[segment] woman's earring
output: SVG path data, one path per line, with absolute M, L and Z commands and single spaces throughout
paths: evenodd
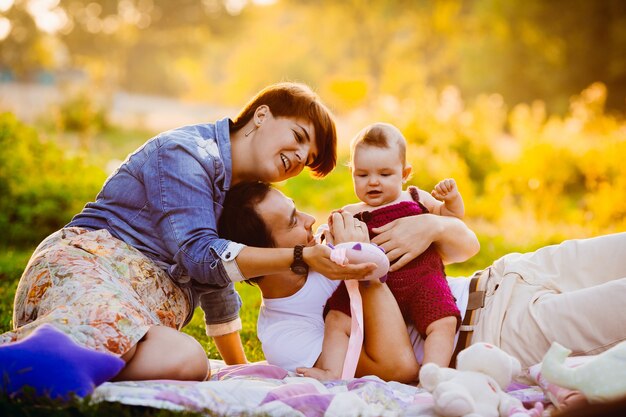
M 259 128 L 261 124 L 261 120 L 256 120 L 255 122 L 255 126 L 247 133 L 244 134 L 245 137 L 247 137 L 257 129 Z
M 244 134 L 245 137 L 247 137 L 257 129 L 258 129 L 258 126 L 255 125 L 249 132 L 245 133 Z

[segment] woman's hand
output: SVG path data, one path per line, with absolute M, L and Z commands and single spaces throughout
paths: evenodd
M 373 229 L 373 232 L 379 234 L 371 241 L 384 249 L 391 263 L 390 271 L 396 271 L 425 251 L 431 244 L 435 244 L 438 251 L 445 263 L 465 261 L 478 252 L 479 244 L 475 234 L 460 220 L 452 217 L 429 214 L 411 216 L 398 219 L 378 228 Z

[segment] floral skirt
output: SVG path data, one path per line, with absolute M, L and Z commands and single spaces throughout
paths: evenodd
M 131 349 L 146 333 L 150 327 L 160 325 L 178 329 L 182 326 L 189 312 L 189 302 L 183 290 L 176 286 L 164 270 L 136 249 L 111 235 L 107 230 L 90 231 L 82 228 L 67 228 L 54 233 L 42 242 L 34 252 L 19 282 L 15 298 L 13 320 L 14 330 L 0 335 L 0 344 L 23 339 L 41 324 L 50 323 L 80 344 L 91 349 L 122 355 Z

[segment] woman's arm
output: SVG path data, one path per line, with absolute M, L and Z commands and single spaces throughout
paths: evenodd
M 243 276 L 247 278 L 272 274 L 289 271 L 291 265 L 293 261 L 293 248 L 267 248 L 245 247 L 241 251 L 236 258 L 237 264 Z M 330 279 L 359 279 L 365 277 L 375 269 L 375 264 L 370 263 L 339 265 L 329 259 L 331 250 L 328 246 L 319 244 L 313 246 L 305 247 L 303 251 L 303 259 L 311 269 L 316 271 Z
M 237 257 L 237 263 L 243 275 L 247 277 L 267 275 L 268 274 L 282 272 L 290 266 L 293 261 L 293 249 L 272 249 L 245 247 Z M 318 244 L 313 246 L 305 247 L 303 251 L 303 258 L 310 268 L 331 279 L 362 279 L 376 269 L 376 264 L 371 263 L 339 265 L 329 259 L 331 250 L 326 244 Z M 336 211 L 332 213 L 329 219 L 329 233 L 325 234 L 328 243 L 332 244 L 353 241 L 368 242 L 369 238 L 366 225 L 347 212 Z M 270 261 L 270 255 L 275 255 L 274 261 Z
M 437 249 L 441 256 L 444 263 L 463 262 L 477 253 L 480 247 L 478 240 L 474 232 L 467 227 L 463 221 L 453 217 L 428 214 L 405 217 L 393 221 L 381 227 L 372 230 L 379 234 L 371 241 L 384 248 L 392 264 L 390 270 L 395 271 L 402 267 L 425 251 L 431 244 L 435 244 Z
M 210 171 L 214 165 L 210 156 L 204 159 L 196 153 L 196 142 L 171 140 L 156 150 L 156 155 L 144 164 L 146 192 L 153 210 L 153 219 L 155 226 L 174 262 L 198 283 L 223 286 L 233 281 L 288 271 L 293 260 L 293 248 L 274 248 L 236 247 L 233 243 L 218 236 L 215 206 L 215 201 L 220 197 L 213 194 L 214 187 L 206 187 L 221 173 Z M 369 274 L 373 269 L 369 264 L 340 266 L 330 261 L 330 249 L 322 245 L 305 248 L 303 255 L 305 261 L 311 268 L 331 279 L 344 279 L 361 278 Z M 231 274 L 233 268 L 216 268 L 214 264 L 232 262 L 236 257 L 236 265 L 243 277 Z M 147 175 L 154 172 L 159 175 Z

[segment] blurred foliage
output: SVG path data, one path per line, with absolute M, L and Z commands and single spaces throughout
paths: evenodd
M 522 248 L 557 242 L 565 238 L 580 237 L 626 230 L 626 165 L 622 162 L 626 151 L 626 120 L 605 111 L 607 91 L 603 84 L 595 83 L 571 99 L 570 109 L 564 116 L 550 115 L 542 101 L 518 105 L 508 112 L 500 95 L 484 95 L 466 104 L 457 89 L 449 87 L 440 92 L 430 91 L 418 100 L 401 100 L 387 98 L 376 103 L 375 113 L 380 120 L 397 124 L 408 140 L 407 158 L 413 167 L 413 175 L 408 182 L 428 191 L 441 179 L 451 177 L 456 179 L 466 203 L 466 220 L 484 240 L 498 238 Z M 340 151 L 338 167 L 322 181 L 302 175 L 284 182 L 281 187 L 286 194 L 294 198 L 301 210 L 316 213 L 319 222 L 325 222 L 329 210 L 356 201 L 347 164 L 350 156 L 345 146 Z M 354 134 L 367 123 L 376 121 L 366 114 L 361 120 L 353 121 Z
M 78 141 L 79 150 L 86 152 L 92 151 L 93 146 L 92 141 L 94 136 L 99 133 L 111 129 L 108 117 L 106 106 L 98 104 L 91 94 L 84 90 L 65 94 L 63 101 L 59 104 L 53 113 L 55 116 L 53 122 L 57 132 L 67 135 L 76 134 Z
M 12 6 L 0 13 L 0 17 L 10 20 L 11 30 L 0 44 L 0 69 L 11 69 L 19 80 L 35 80 L 39 71 L 83 70 L 103 89 L 167 95 L 237 106 L 266 84 L 286 79 L 310 83 L 339 113 L 368 105 L 386 94 L 404 99 L 420 96 L 426 88 L 444 89 L 447 85 L 456 85 L 466 97 L 474 98 L 484 93 L 499 93 L 509 106 L 541 98 L 549 111 L 564 114 L 569 109 L 569 97 L 597 81 L 606 85 L 611 94 L 606 97 L 607 109 L 624 111 L 626 100 L 626 2 L 619 0 L 529 0 L 522 2 L 502 0 L 394 0 L 388 1 L 282 0 L 272 1 L 220 0 L 60 0 L 56 1 L 8 0 Z
M 47 235 L 64 225 L 78 212 L 87 201 L 92 200 L 105 178 L 104 171 L 100 168 L 88 165 L 79 155 L 72 156 L 52 141 L 41 138 L 35 129 L 20 122 L 11 113 L 1 113 L 0 118 L 0 228 L 3 232 L 0 236 L 0 245 L 20 246 L 25 245 L 35 245 Z
M 441 178 L 455 177 L 466 201 L 467 221 L 477 232 L 482 240 L 501 239 L 514 247 L 530 248 L 535 244 L 551 243 L 570 237 L 579 237 L 626 230 L 626 165 L 621 161 L 626 153 L 626 123 L 622 117 L 606 111 L 607 89 L 604 84 L 595 83 L 571 98 L 568 112 L 561 116 L 550 112 L 542 100 L 509 108 L 499 94 L 480 95 L 473 100 L 464 100 L 459 89 L 450 86 L 440 90 L 426 89 L 416 98 L 404 99 L 387 96 L 369 102 L 366 108 L 338 117 L 342 132 L 338 167 L 322 181 L 303 175 L 278 185 L 304 210 L 315 214 L 320 222 L 324 222 L 330 210 L 355 201 L 348 163 L 347 139 L 368 123 L 379 120 L 396 124 L 404 133 L 408 141 L 407 157 L 414 169 L 410 183 L 429 191 Z M 110 127 L 103 121 L 96 140 L 86 149 L 68 128 L 91 129 L 98 125 L 93 105 L 81 98 L 66 107 L 79 109 L 76 113 L 62 111 L 60 118 L 76 117 L 75 125 L 57 122 L 54 129 L 37 132 L 7 113 L 0 115 L 0 230 L 5 231 L 0 238 L 0 245 L 36 245 L 44 236 L 64 225 L 88 201 L 93 200 L 107 173 L 111 172 L 127 154 L 153 134 L 147 132 L 129 131 Z
M 87 92 L 84 91 L 79 93 L 71 95 L 60 105 L 58 115 L 58 121 L 60 130 L 65 131 L 92 134 L 106 129 L 110 126 L 107 118 L 106 109 L 103 107 L 98 107 Z

